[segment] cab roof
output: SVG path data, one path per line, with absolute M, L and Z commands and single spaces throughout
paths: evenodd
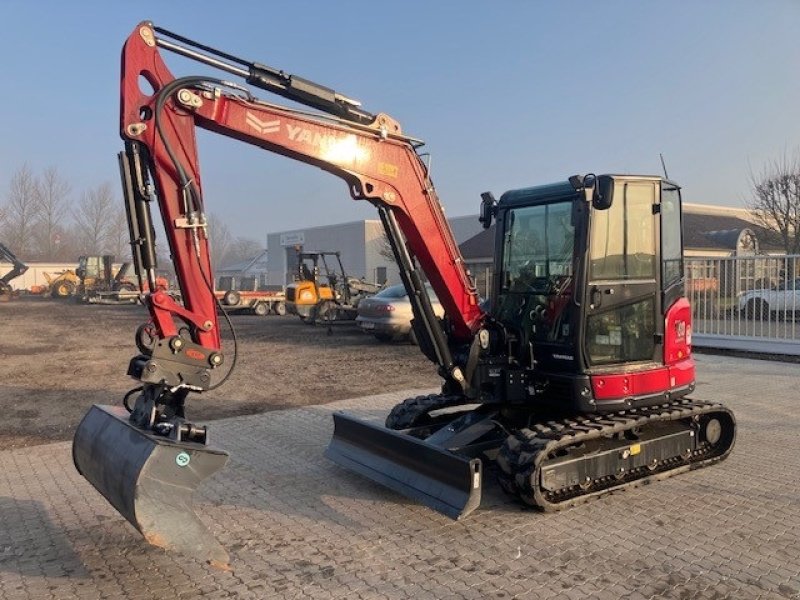
M 497 205 L 501 208 L 541 204 L 572 199 L 579 194 L 568 181 L 556 183 L 547 184 L 507 191 L 500 198 Z M 678 187 L 675 183 L 659 176 L 643 175 L 631 175 L 607 174 L 615 179 L 636 180 L 656 180 L 665 182 Z

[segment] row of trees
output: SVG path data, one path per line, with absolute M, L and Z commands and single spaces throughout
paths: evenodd
M 40 175 L 34 174 L 27 166 L 23 166 L 14 173 L 11 179 L 5 203 L 0 206 L 0 239 L 25 261 L 73 261 L 81 254 L 114 254 L 118 256 L 129 254 L 127 227 L 122 203 L 115 198 L 110 184 L 106 183 L 85 191 L 76 200 L 69 182 L 63 178 L 55 167 L 46 168 Z
M 213 213 L 208 218 L 209 241 L 212 252 L 212 266 L 215 271 L 252 259 L 260 255 L 264 246 L 251 238 L 234 236 L 225 222 Z
M 37 175 L 24 165 L 13 174 L 4 204 L 0 204 L 0 240 L 25 261 L 73 262 L 79 255 L 112 254 L 122 259 L 130 255 L 128 233 L 123 204 L 108 182 L 75 195 L 71 184 L 52 166 Z M 791 159 L 784 156 L 765 165 L 759 173 L 750 173 L 751 195 L 748 206 L 758 223 L 776 234 L 788 254 L 800 254 L 800 153 Z M 234 236 L 222 219 L 210 215 L 210 235 L 215 269 L 257 256 L 263 246 L 249 238 Z M 162 241 L 161 250 L 166 252 L 166 244 Z M 385 248 L 386 255 L 392 259 L 390 250 Z
M 53 166 L 36 175 L 28 166 L 23 166 L 13 174 L 4 203 L 0 204 L 0 241 L 6 244 L 22 261 L 73 262 L 81 255 L 112 254 L 123 261 L 130 256 L 129 236 L 123 202 L 108 182 L 78 194 L 74 193 L 72 185 Z M 236 237 L 221 219 L 211 216 L 209 220 L 214 269 L 255 257 L 261 250 L 261 244 L 249 238 Z M 160 236 L 158 240 L 160 253 L 167 253 L 167 242 Z M 158 262 L 165 267 L 170 264 L 165 256 Z

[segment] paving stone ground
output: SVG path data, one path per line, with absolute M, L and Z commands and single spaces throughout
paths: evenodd
M 73 469 L 68 442 L 0 453 L 0 600 L 59 598 L 412 598 L 416 599 L 551 598 L 674 598 L 699 599 L 800 598 L 800 365 L 704 355 L 698 357 L 698 398 L 724 402 L 736 412 L 740 431 L 732 457 L 720 464 L 554 514 L 531 512 L 506 497 L 487 476 L 482 507 L 462 522 L 453 521 L 328 462 L 322 455 L 332 431 L 331 411 L 342 409 L 380 420 L 397 401 L 418 391 L 356 399 L 329 405 L 223 420 L 212 424 L 216 443 L 232 453 L 231 463 L 198 493 L 197 511 L 232 555 L 232 573 L 147 546 L 133 528 Z

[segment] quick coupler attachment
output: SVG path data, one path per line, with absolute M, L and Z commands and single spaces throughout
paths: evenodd
M 93 405 L 76 430 L 72 446 L 74 463 L 77 469 L 144 537 L 152 545 L 194 557 L 221 568 L 228 568 L 229 554 L 216 540 L 195 513 L 192 504 L 192 494 L 201 482 L 223 468 L 229 457 L 225 451 L 189 441 L 177 441 L 148 432 L 133 425 L 129 420 L 129 413 L 123 407 Z
M 482 464 L 479 458 L 466 458 L 407 434 L 364 421 L 342 413 L 334 413 L 334 435 L 324 455 L 333 462 L 444 514 L 453 519 L 461 519 L 477 508 L 481 503 Z

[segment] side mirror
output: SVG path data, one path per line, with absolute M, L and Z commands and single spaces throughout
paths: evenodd
M 602 210 L 606 210 L 611 207 L 613 201 L 614 181 L 612 177 L 607 175 L 597 176 L 593 174 L 588 174 L 584 176 L 576 175 L 570 177 L 569 181 L 575 191 L 578 192 L 582 191 L 586 202 L 590 202 L 595 209 Z
M 607 210 L 612 206 L 614 191 L 614 182 L 613 178 L 607 175 L 602 175 L 596 178 L 596 183 L 592 197 L 592 207 L 598 210 Z
M 485 192 L 481 194 L 482 200 L 479 213 L 479 221 L 482 225 L 484 229 L 488 229 L 491 225 L 493 218 L 496 213 L 496 200 L 491 192 Z

